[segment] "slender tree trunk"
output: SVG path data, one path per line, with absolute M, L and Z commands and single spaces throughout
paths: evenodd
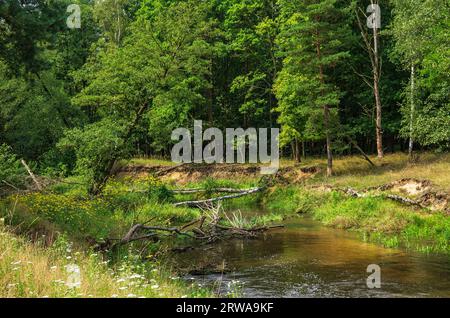
M 100 194 L 107 182 L 111 176 L 115 165 L 117 160 L 121 159 L 117 152 L 113 152 L 110 157 L 105 159 L 103 163 L 103 168 L 97 171 L 93 181 L 89 186 L 88 193 L 92 195 L 96 195 Z M 139 109 L 136 113 L 134 119 L 127 128 L 122 138 L 123 145 L 127 143 L 134 132 L 138 124 L 150 104 L 147 100 Z
M 326 141 L 327 161 L 327 177 L 328 177 L 332 176 L 332 165 L 333 157 L 332 159 L 331 140 L 329 130 L 329 107 L 326 105 L 324 105 L 324 123 L 326 134 Z
M 295 161 L 297 162 L 301 162 L 301 155 L 300 148 L 300 144 L 297 138 L 295 140 Z
M 214 96 L 213 98 L 214 92 L 213 93 L 214 85 L 212 77 L 212 59 L 210 59 L 209 64 L 209 74 L 211 74 L 210 77 L 210 83 L 211 87 L 207 89 L 208 99 L 208 116 L 209 126 L 212 127 L 213 127 L 213 102 Z
M 327 163 L 327 177 L 333 176 L 332 175 L 332 166 L 333 162 L 332 153 L 331 141 L 330 132 L 329 122 L 330 116 L 329 106 L 327 105 L 323 105 L 324 122 L 324 126 L 326 137 L 326 141 Z M 320 61 L 321 61 L 321 55 L 320 42 L 316 42 L 316 47 L 317 55 L 319 62 L 319 73 L 320 81 L 323 85 L 325 83 L 324 76 L 323 66 Z
M 294 160 L 296 160 L 295 155 L 296 152 L 295 145 L 294 141 L 291 141 L 292 158 L 292 160 L 296 161 Z
M 373 25 L 373 45 L 372 45 L 370 37 L 365 27 L 364 27 L 358 12 L 356 12 L 357 21 L 368 53 L 370 58 L 372 68 L 373 78 L 373 86 L 368 82 L 362 74 L 362 76 L 365 82 L 372 88 L 375 99 L 376 115 L 376 146 L 378 158 L 383 158 L 382 121 L 382 108 L 380 94 L 379 85 L 381 74 L 381 66 L 378 49 L 379 39 L 379 35 L 377 25 Z M 378 1 L 371 0 L 371 5 L 378 4 Z
M 378 158 L 383 158 L 382 125 L 382 108 L 380 94 L 379 90 L 380 70 L 380 66 L 378 52 L 378 31 L 376 27 L 373 29 L 374 35 L 374 65 L 373 69 L 374 85 L 374 92 L 376 107 L 376 134 L 377 150 Z
M 411 66 L 411 91 L 410 100 L 411 98 L 410 104 L 411 102 L 410 109 L 410 127 L 409 146 L 408 150 L 409 160 L 413 159 L 412 158 L 413 148 L 413 126 L 415 107 L 414 95 L 415 85 L 415 67 L 413 63 Z

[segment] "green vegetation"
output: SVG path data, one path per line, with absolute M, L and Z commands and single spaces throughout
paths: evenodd
M 180 226 L 200 217 L 204 210 L 172 206 L 175 201 L 210 198 L 217 187 L 247 188 L 262 186 L 255 176 L 236 168 L 224 177 L 212 174 L 209 178 L 193 173 L 185 180 L 176 174 L 172 181 L 160 180 L 161 175 L 148 176 L 147 165 L 172 167 L 176 164 L 167 161 L 175 141 L 170 138 L 175 128 L 193 128 L 193 120 L 202 120 L 204 128 L 280 128 L 280 149 L 284 169 L 314 168 L 319 172 L 301 172 L 293 182 L 288 178 L 260 193 L 223 202 L 223 208 L 229 213 L 222 224 L 246 228 L 276 222 L 296 214 L 309 213 L 327 225 L 361 232 L 366 238 L 390 246 L 399 246 L 427 252 L 449 252 L 449 221 L 446 215 L 404 207 L 379 197 L 354 199 L 329 191 L 329 186 L 362 189 L 404 178 L 428 179 L 438 191 L 450 192 L 450 117 L 449 38 L 450 2 L 437 0 L 343 0 L 57 0 L 0 0 L 0 215 L 7 226 L 1 229 L 0 248 L 7 251 L 0 256 L 0 296 L 127 296 L 127 291 L 118 292 L 121 266 L 133 266 L 129 272 L 156 280 L 160 288 L 130 287 L 130 294 L 138 296 L 209 295 L 207 290 L 186 289 L 164 276 L 153 276 L 153 270 L 164 274 L 164 264 L 158 263 L 170 240 L 135 242 L 112 251 L 106 248 L 101 259 L 91 260 L 91 249 L 108 246 L 122 238 L 133 225 L 144 223 L 162 226 Z M 51 272 L 52 265 L 63 269 L 67 255 L 56 252 L 62 242 L 73 242 L 87 285 L 76 292 L 50 282 L 63 280 L 61 271 Z M 364 14 L 369 4 L 381 5 L 381 28 L 367 29 Z M 67 22 L 69 4 L 81 7 L 81 28 L 71 29 Z M 196 194 L 177 194 L 171 191 L 182 186 L 207 190 Z M 36 269 L 10 265 L 19 261 L 40 264 Z M 264 215 L 249 214 L 255 206 L 268 212 Z M 373 160 L 370 165 L 355 154 Z
M 353 187 L 357 189 L 363 189 L 388 183 L 404 178 L 421 178 L 431 180 L 437 189 L 444 189 L 448 191 L 450 185 L 447 172 L 450 168 L 450 162 L 447 154 L 422 154 L 420 160 L 414 164 L 407 164 L 407 155 L 387 155 L 384 159 L 384 164 L 378 167 L 372 168 L 360 158 L 345 157 L 335 160 L 336 174 L 333 178 L 325 178 L 323 172 L 307 180 L 305 186 L 287 186 L 270 189 L 263 201 L 266 208 L 271 212 L 286 216 L 306 213 L 310 213 L 316 219 L 326 225 L 341 229 L 356 231 L 365 239 L 383 244 L 387 247 L 400 247 L 425 252 L 450 252 L 450 218 L 443 212 L 438 211 L 434 212 L 402 205 L 382 197 L 352 198 L 338 192 L 329 190 L 325 185 L 330 185 L 338 187 Z M 326 167 L 325 159 L 310 159 L 305 164 Z M 290 165 L 288 161 L 283 165 Z
M 133 182 L 126 180 L 108 182 L 103 197 L 92 199 L 77 185 L 58 184 L 52 189 L 52 193 L 33 193 L 21 195 L 12 195 L 0 201 L 0 215 L 2 223 L 0 242 L 3 253 L 0 259 L 0 282 L 2 283 L 1 296 L 16 297 L 153 297 L 203 297 L 212 295 L 209 291 L 182 283 L 171 270 L 152 257 L 165 247 L 160 242 L 153 242 L 142 251 L 142 245 L 137 242 L 114 251 L 105 251 L 93 252 L 94 247 L 105 243 L 109 239 L 122 238 L 133 224 L 151 221 L 159 225 L 178 225 L 199 217 L 199 210 L 184 208 L 174 208 L 168 201 L 172 197 L 164 195 L 168 190 L 153 178 L 144 178 Z M 63 267 L 69 264 L 77 264 L 81 269 L 82 283 L 80 288 L 69 288 L 65 286 L 67 275 Z M 149 188 L 147 192 L 128 192 L 130 188 L 138 189 Z M 13 236 L 13 232 L 26 238 Z
M 134 254 L 125 255 L 113 264 L 107 259 L 95 252 L 81 252 L 73 248 L 70 242 L 66 240 L 64 236 L 59 236 L 51 247 L 45 247 L 45 237 L 32 243 L 22 238 L 12 235 L 4 225 L 0 227 L 0 246 L 2 253 L 0 260 L 0 297 L 77 297 L 81 298 L 94 297 L 202 297 L 210 295 L 208 291 L 195 286 L 190 286 L 182 282 L 178 277 L 154 263 L 144 263 Z M 78 266 L 80 273 L 80 286 L 67 285 L 69 273 L 66 266 Z
M 342 229 L 352 229 L 357 230 L 365 235 L 369 240 L 381 243 L 387 247 L 396 247 L 401 246 L 409 249 L 427 252 L 439 252 L 450 253 L 450 219 L 445 214 L 438 212 L 431 214 L 406 208 L 396 203 L 388 201 L 382 198 L 351 198 L 345 197 L 341 194 L 333 192 L 330 199 L 313 211 L 315 218 L 327 225 Z

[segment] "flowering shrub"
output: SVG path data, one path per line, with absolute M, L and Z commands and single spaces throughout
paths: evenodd
M 101 199 L 80 199 L 63 195 L 51 194 L 33 193 L 16 197 L 18 204 L 24 208 L 28 214 L 35 218 L 44 219 L 57 225 L 62 230 L 72 234 L 79 234 L 88 235 L 97 238 L 105 237 L 112 226 L 107 222 L 111 214 L 109 207 Z

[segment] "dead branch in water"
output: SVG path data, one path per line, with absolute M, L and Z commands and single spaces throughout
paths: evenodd
M 245 190 L 237 193 L 235 194 L 218 197 L 209 199 L 192 201 L 185 201 L 173 204 L 175 205 L 173 206 L 183 206 L 183 205 L 191 207 L 209 207 L 212 203 L 221 201 L 223 200 L 236 198 L 252 194 L 260 191 L 264 188 L 261 187 L 257 187 L 259 188 L 254 188 Z
M 285 227 L 282 225 L 256 226 L 247 228 L 235 226 L 226 226 L 219 223 L 222 218 L 220 216 L 221 207 L 218 206 L 208 209 L 209 215 L 203 216 L 199 219 L 194 220 L 182 226 L 178 227 L 148 226 L 141 224 L 137 224 L 132 226 L 122 239 L 116 239 L 117 242 L 110 247 L 114 248 L 129 243 L 141 240 L 151 239 L 155 240 L 159 239 L 160 232 L 167 232 L 171 235 L 183 235 L 195 240 L 199 240 L 206 244 L 225 239 L 238 237 L 243 238 L 254 238 L 260 233 L 270 230 Z M 113 241 L 109 238 L 108 242 Z

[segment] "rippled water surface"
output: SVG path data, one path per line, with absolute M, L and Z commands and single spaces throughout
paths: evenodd
M 418 297 L 450 297 L 450 257 L 446 255 L 428 255 L 406 252 L 399 249 L 387 249 L 374 244 L 362 242 L 354 233 L 328 228 L 309 218 L 298 218 L 287 223 L 285 228 L 267 232 L 262 239 L 244 240 L 232 240 L 179 254 L 177 262 L 180 266 L 204 266 L 204 264 L 225 264 L 227 272 L 203 275 L 191 275 L 184 278 L 215 287 L 223 293 L 227 293 L 231 281 L 239 281 L 241 295 L 248 297 Z M 368 264 L 378 264 L 381 268 L 381 289 L 367 289 L 366 280 L 369 275 L 366 271 Z

